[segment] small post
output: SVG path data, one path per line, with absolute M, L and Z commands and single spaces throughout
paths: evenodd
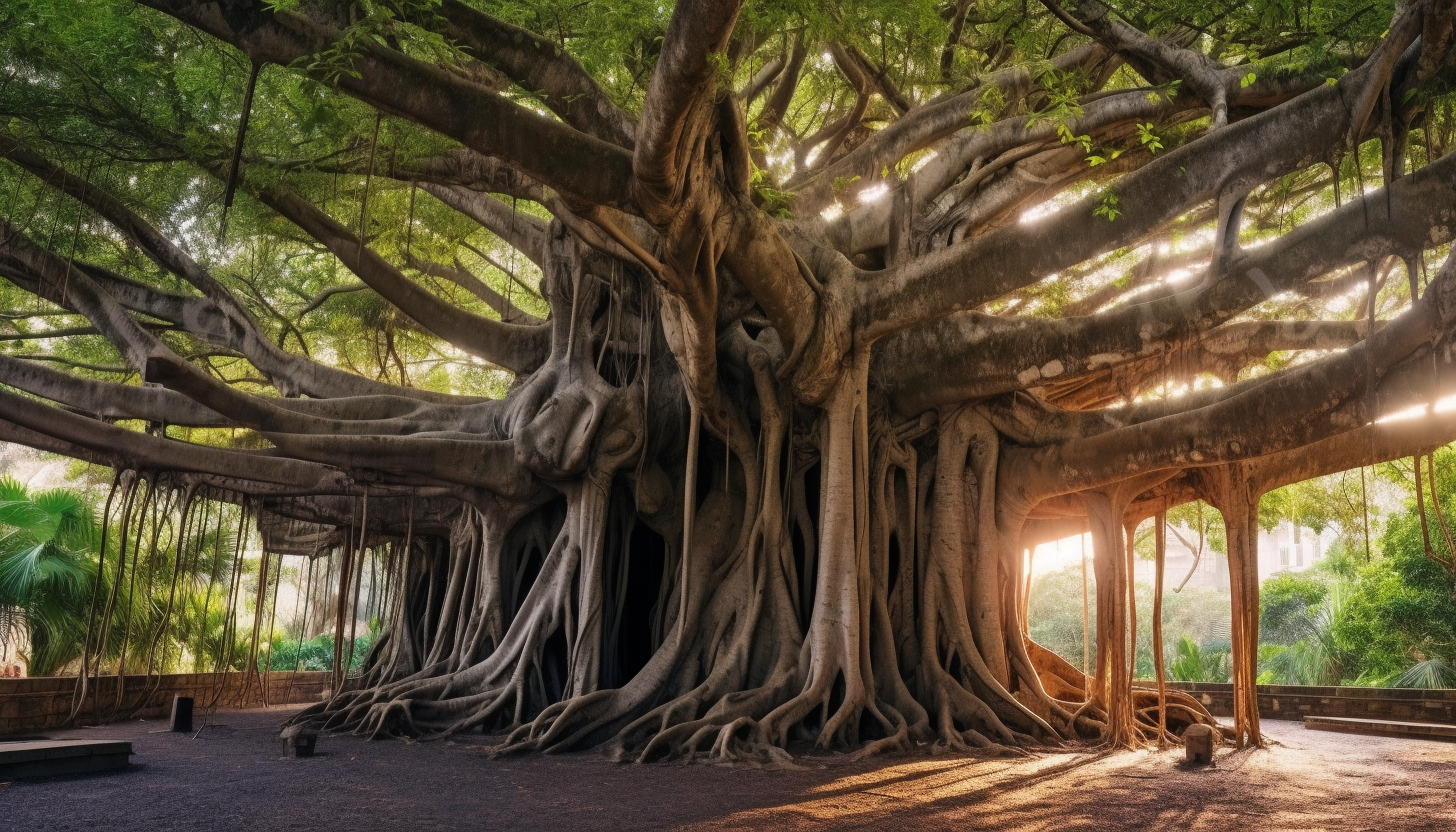
M 1218 742 L 1218 738 L 1213 728 L 1207 725 L 1196 723 L 1185 728 L 1182 737 L 1185 747 L 1186 762 L 1190 764 L 1210 764 L 1213 760 L 1214 752 Z
M 187 733 L 193 730 L 194 697 L 177 695 L 173 699 L 170 723 L 170 731 Z
M 300 724 L 287 727 L 280 734 L 283 757 L 305 758 L 313 756 L 317 737 L 317 730 Z

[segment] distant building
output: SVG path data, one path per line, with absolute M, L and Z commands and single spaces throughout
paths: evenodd
M 1229 588 L 1228 559 L 1226 555 L 1214 551 L 1206 540 L 1201 555 L 1196 552 L 1198 541 L 1197 531 L 1186 527 L 1170 527 L 1166 539 L 1164 585 L 1166 591 L 1176 590 L 1180 587 L 1227 592 Z M 1151 585 L 1155 579 L 1155 564 L 1153 560 L 1135 559 L 1134 580 Z
M 1286 520 L 1269 532 L 1261 531 L 1259 539 L 1259 575 L 1261 583 L 1277 572 L 1301 572 L 1312 567 L 1325 558 L 1329 549 L 1339 537 L 1336 531 L 1328 526 L 1320 533 L 1297 526 Z
M 1310 568 L 1323 559 L 1338 536 L 1334 529 L 1326 528 L 1320 534 L 1287 521 L 1282 521 L 1271 531 L 1260 531 L 1258 543 L 1258 567 L 1260 584 L 1278 572 L 1300 572 Z M 1164 584 L 1165 590 L 1173 590 L 1181 585 L 1193 588 L 1227 592 L 1229 588 L 1228 557 L 1205 544 L 1202 555 L 1195 558 L 1198 536 L 1196 530 L 1180 527 L 1175 530 L 1170 527 L 1166 546 Z M 1152 584 L 1155 578 L 1155 564 L 1149 560 L 1138 559 L 1135 563 L 1135 580 Z

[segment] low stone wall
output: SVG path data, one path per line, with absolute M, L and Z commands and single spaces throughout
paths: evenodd
M 318 701 L 332 681 L 328 671 L 308 672 L 272 672 L 262 675 L 233 672 L 225 674 L 169 674 L 157 676 L 105 676 L 90 680 L 85 701 L 74 723 L 70 721 L 78 681 L 77 677 L 42 677 L 0 680 L 0 736 L 24 734 L 72 724 L 87 725 L 134 718 L 169 718 L 173 695 L 193 696 L 199 713 L 210 707 L 242 708 Z
M 1259 685 L 1257 689 L 1260 715 L 1264 718 L 1298 720 L 1307 715 L 1456 724 L 1456 690 Z M 1216 716 L 1232 716 L 1232 684 L 1169 682 L 1167 687 L 1193 694 Z
M 103 676 L 89 684 L 86 702 L 74 724 L 85 725 L 132 718 L 167 718 L 173 695 L 193 696 L 200 711 L 214 705 L 221 708 L 241 708 L 317 702 L 331 684 L 331 674 L 326 671 L 308 672 L 272 672 L 265 675 L 266 699 L 258 676 L 239 674 L 170 674 L 159 676 L 127 676 L 122 679 L 122 696 L 118 704 L 116 676 Z M 1365 718 L 1456 724 L 1456 690 L 1440 690 L 1260 685 L 1257 690 L 1262 718 L 1298 720 L 1306 715 Z M 0 736 L 23 734 L 68 725 L 77 683 L 76 677 L 40 677 L 20 679 L 0 679 Z M 1217 716 L 1232 716 L 1232 684 L 1169 682 L 1168 688 L 1190 693 Z

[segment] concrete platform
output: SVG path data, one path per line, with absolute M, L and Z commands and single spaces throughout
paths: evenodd
M 97 772 L 120 769 L 128 766 L 132 748 L 131 742 L 112 740 L 34 740 L 14 742 L 0 742 L 0 780 L 6 780 Z
M 1371 719 L 1313 716 L 1306 716 L 1303 721 L 1305 728 L 1310 729 L 1418 739 L 1428 739 L 1456 741 L 1456 725 L 1433 723 L 1405 722 Z

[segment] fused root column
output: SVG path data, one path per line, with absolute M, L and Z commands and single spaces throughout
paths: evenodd
M 492 502 L 454 526 L 443 592 L 422 592 L 406 577 L 392 635 L 357 684 L 297 718 L 331 728 L 383 735 L 443 736 L 465 730 L 508 731 L 502 750 L 558 750 L 604 745 L 621 758 L 647 760 L 696 755 L 765 761 L 780 759 L 795 742 L 865 753 L 931 744 L 954 749 L 1049 744 L 1097 736 L 1115 721 L 1118 695 L 1127 720 L 1147 721 L 1129 688 L 1105 690 L 1088 704 L 1055 696 L 1084 686 L 1034 659 L 1040 648 L 1007 641 L 1025 630 L 1001 583 L 1015 582 L 995 508 L 995 464 L 1000 438 L 985 415 L 971 407 L 897 426 L 872 414 L 864 360 L 845 370 L 811 420 L 790 432 L 782 393 L 760 365 L 760 443 L 704 441 L 691 472 L 619 470 L 557 485 L 566 505 L 558 526 L 546 518 L 562 501 L 505 511 Z M 661 622 L 651 656 L 613 686 L 603 668 L 621 665 L 633 645 L 608 639 L 603 623 L 641 615 L 648 603 L 648 617 Z M 623 516 L 654 531 L 662 553 L 660 569 L 633 584 L 632 558 L 647 558 L 642 536 L 608 534 Z M 681 514 L 674 499 L 649 500 L 635 492 L 660 478 L 693 495 Z M 538 558 L 536 576 L 510 600 L 501 590 Z M 1209 721 L 1192 701 L 1176 703 L 1174 722 Z M 497 639 L 478 638 L 498 620 L 507 622 Z M 819 492 L 812 505 L 793 490 L 812 487 Z M 530 529 L 554 532 L 544 553 L 539 538 Z M 407 634 L 416 634 L 418 649 L 399 649 Z M 1122 743 L 1138 741 L 1129 727 Z

